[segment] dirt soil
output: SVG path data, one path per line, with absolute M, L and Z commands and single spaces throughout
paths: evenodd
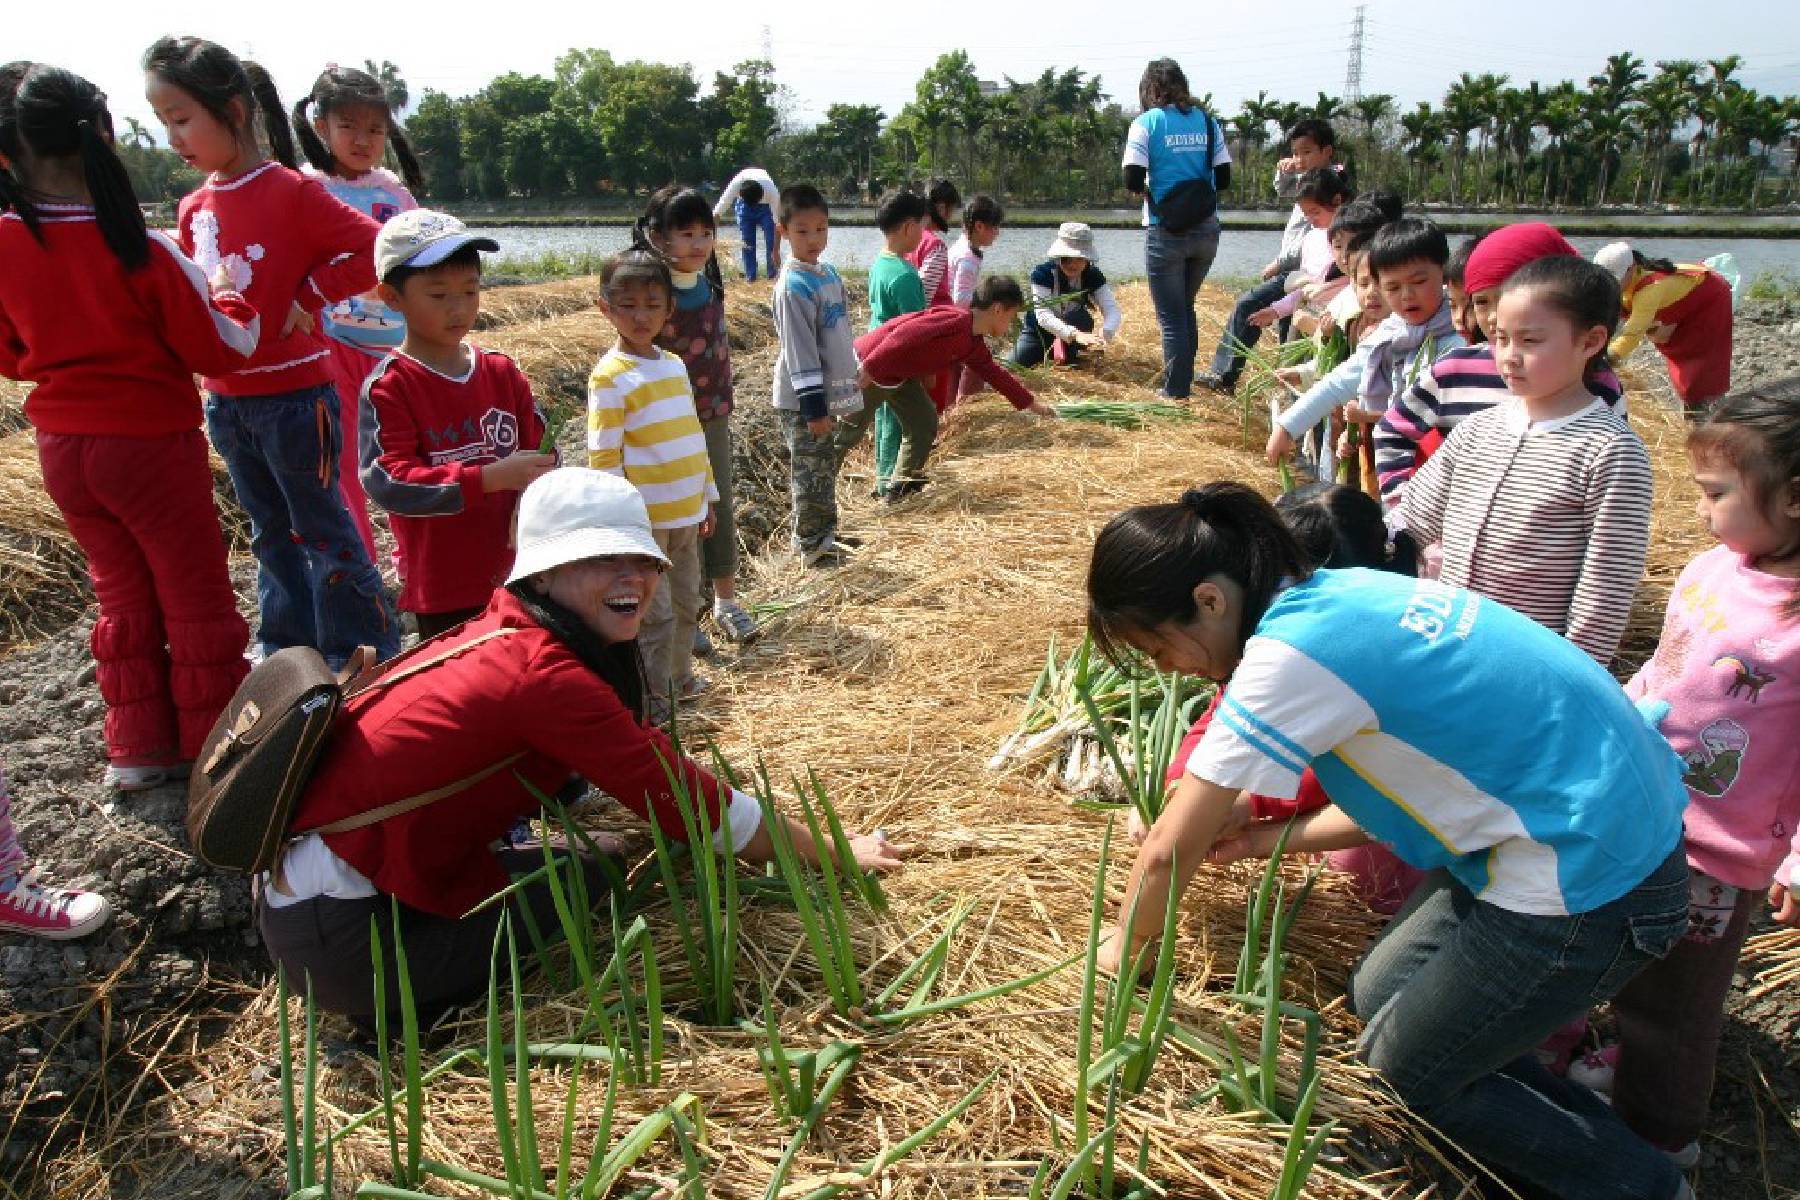
M 117 913 L 103 933 L 76 943 L 52 943 L 15 937 L 0 940 L 0 1196 L 237 1197 L 276 1194 L 278 1180 L 236 1140 L 198 1145 L 181 1176 L 149 1178 L 107 1149 L 165 1136 L 143 1127 L 143 1114 L 154 1097 L 190 1086 L 184 1064 L 206 1054 L 210 1029 L 257 994 L 267 978 L 267 963 L 251 923 L 247 884 L 201 867 L 184 849 L 184 790 L 176 785 L 122 798 L 103 787 L 102 707 L 88 651 L 92 611 L 36 645 L 14 648 L 0 660 L 0 740 L 20 837 L 47 879 L 105 892 Z M 1790 987 L 1750 1000 L 1747 967 L 1734 996 L 1710 1125 L 1695 1183 L 1699 1196 L 1714 1200 L 1800 1196 L 1800 991 Z M 784 503 L 768 465 L 780 452 L 775 424 L 765 416 L 770 363 L 765 340 L 740 349 L 740 473 L 752 479 L 746 525 L 755 541 L 777 534 Z M 1779 304 L 1754 306 L 1739 316 L 1736 345 L 1739 381 L 1800 372 L 1800 310 Z M 1660 363 L 1647 351 L 1631 364 L 1636 377 L 1662 379 Z M 238 563 L 241 598 L 249 580 Z

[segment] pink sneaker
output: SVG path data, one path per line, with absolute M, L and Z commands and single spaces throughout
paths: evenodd
M 1568 1079 L 1602 1095 L 1610 1095 L 1613 1087 L 1620 1046 L 1612 1044 L 1585 1055 L 1570 1065 L 1566 1075 Z M 1694 1151 L 1697 1160 L 1697 1144 Z
M 52 940 L 65 940 L 83 937 L 104 925 L 110 915 L 110 904 L 100 893 L 54 887 L 38 882 L 35 870 L 22 877 L 11 890 L 0 894 L 0 931 L 20 932 Z

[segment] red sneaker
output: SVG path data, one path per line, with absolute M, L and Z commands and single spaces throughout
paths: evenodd
M 39 882 L 34 870 L 19 880 L 11 890 L 0 894 L 0 932 L 18 932 L 53 940 L 66 940 L 82 937 L 104 925 L 110 915 L 110 904 L 100 893 L 54 887 Z

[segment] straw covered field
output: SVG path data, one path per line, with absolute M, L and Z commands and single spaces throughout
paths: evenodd
M 324 1021 L 314 1084 L 284 1133 L 282 1037 L 304 1076 L 304 1016 L 296 997 L 281 1028 L 275 985 L 216 985 L 213 1018 L 155 1026 L 159 1046 L 138 1045 L 140 1087 L 73 1104 L 41 1171 L 58 1197 L 277 1194 L 326 1185 L 327 1155 L 305 1169 L 305 1145 L 326 1143 L 336 1195 L 682 1195 L 728 1197 L 1184 1196 L 1229 1198 L 1459 1195 L 1458 1176 L 1349 1059 L 1356 1027 L 1341 998 L 1348 969 L 1379 924 L 1334 876 L 1320 877 L 1286 932 L 1286 955 L 1264 955 L 1275 921 L 1250 919 L 1263 871 L 1255 863 L 1202 871 L 1182 904 L 1166 987 L 1115 996 L 1083 970 L 1097 885 L 1110 921 L 1130 863 L 1121 819 L 1100 872 L 1110 817 L 1052 787 L 1041 768 L 990 770 L 986 762 L 1015 726 L 1053 638 L 1065 651 L 1079 642 L 1085 559 L 1098 528 L 1119 509 L 1227 476 L 1275 492 L 1277 476 L 1260 461 L 1267 413 L 1197 402 L 1191 417 L 1131 429 L 1020 416 L 990 393 L 955 413 L 922 496 L 886 509 L 868 498 L 867 459 L 853 460 L 842 488 L 845 527 L 865 543 L 847 567 L 809 573 L 785 547 L 785 456 L 765 399 L 774 353 L 766 285 L 737 285 L 729 299 L 739 380 L 738 475 L 748 559 L 740 588 L 767 622 L 765 636 L 707 666 L 713 685 L 685 726 L 743 773 L 762 761 L 785 807 L 810 770 L 846 826 L 884 829 L 913 855 L 872 904 L 846 879 L 839 936 L 816 939 L 779 878 L 741 878 L 736 963 L 693 955 L 648 836 L 590 801 L 580 814 L 632 838 L 636 908 L 619 916 L 631 951 L 615 948 L 612 928 L 576 951 L 517 948 L 522 991 L 423 1043 L 418 1094 L 407 1098 L 405 1055 L 343 1049 L 345 1028 Z M 479 341 L 515 355 L 551 407 L 572 415 L 604 335 L 587 280 L 491 293 Z M 1655 549 L 1629 637 L 1627 666 L 1651 650 L 1670 583 L 1705 540 L 1694 519 L 1680 426 L 1659 373 L 1631 374 L 1633 419 L 1657 461 Z M 15 422 L 3 441 L 0 601 L 17 635 L 71 560 Z M 1122 339 L 1091 369 L 1031 373 L 1030 385 L 1056 400 L 1147 400 L 1161 359 L 1144 287 L 1121 287 Z M 674 869 L 689 923 L 717 893 L 685 863 Z M 1207 291 L 1201 341 L 1209 345 L 1230 297 Z M 1289 864 L 1274 893 L 1291 915 L 1305 865 Z M 1089 1050 L 1077 1033 L 1090 1011 L 1098 1024 Z

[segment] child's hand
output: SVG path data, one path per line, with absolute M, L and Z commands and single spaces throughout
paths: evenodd
M 1299 390 L 1302 380 L 1301 370 L 1297 367 L 1284 367 L 1276 370 L 1274 374 L 1277 380 L 1292 390 Z
M 1228 837 L 1224 837 L 1215 842 L 1208 855 L 1208 862 L 1215 865 L 1224 865 L 1252 856 L 1253 851 L 1249 837 L 1242 833 Z
M 1779 883 L 1773 883 L 1769 889 L 1768 898 L 1770 906 L 1773 910 L 1772 919 L 1781 924 L 1794 928 L 1800 928 L 1800 900 L 1790 888 Z
M 1337 328 L 1336 318 L 1332 310 L 1328 309 L 1318 317 L 1317 332 L 1324 336 L 1330 336 Z
M 555 455 L 531 451 L 522 451 L 495 462 L 486 464 L 481 468 L 482 486 L 485 493 L 501 491 L 521 491 L 532 482 L 555 467 Z
M 1128 835 L 1133 845 L 1142 845 L 1148 835 L 1150 826 L 1146 824 L 1139 809 L 1134 804 L 1128 812 L 1127 829 Z
M 1025 411 L 1044 418 L 1056 419 L 1060 416 L 1053 407 L 1043 400 L 1035 400 Z
M 1292 452 L 1295 442 L 1292 435 L 1282 427 L 1276 426 L 1271 433 L 1265 449 L 1266 460 L 1271 465 L 1276 465 Z
M 1266 328 L 1276 323 L 1280 316 L 1273 307 L 1266 307 L 1257 311 L 1249 317 L 1248 322 L 1251 326 L 1258 328 Z
M 873 381 L 866 369 L 859 369 L 856 379 L 859 390 L 865 390 L 873 385 Z
M 1281 271 L 1278 262 L 1271 262 L 1263 267 L 1260 274 L 1262 279 L 1266 281 L 1273 278 Z
M 824 438 L 832 434 L 835 424 L 835 418 L 829 415 L 807 421 L 807 430 L 816 438 Z
M 710 537 L 716 528 L 716 520 L 713 506 L 709 505 L 704 518 L 699 527 L 698 536 L 703 540 Z
M 289 335 L 296 329 L 309 334 L 314 331 L 314 321 L 311 315 L 296 302 L 292 304 L 281 330 L 280 336 L 285 337 Z
M 1072 333 L 1071 340 L 1083 347 L 1092 348 L 1102 344 L 1102 339 L 1098 333 L 1077 330 Z
M 209 281 L 209 288 L 213 295 L 237 291 L 236 287 L 230 273 L 222 262 L 217 268 Z

